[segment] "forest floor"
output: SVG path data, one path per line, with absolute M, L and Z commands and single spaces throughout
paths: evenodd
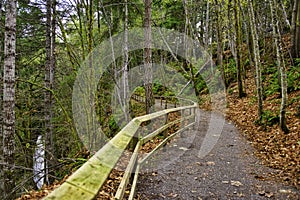
M 201 122 L 203 127 L 199 129 L 199 134 L 192 134 L 194 143 L 189 142 L 191 137 L 186 132 L 166 146 L 168 150 L 154 157 L 153 163 L 164 165 L 159 160 L 173 155 L 177 158 L 173 163 L 162 167 L 158 171 L 144 170 L 139 181 L 136 199 L 265 199 L 300 199 L 299 191 L 300 187 L 300 120 L 296 115 L 300 95 L 300 91 L 294 92 L 289 95 L 289 104 L 287 110 L 287 125 L 290 131 L 287 135 L 278 129 L 278 124 L 268 125 L 257 125 L 255 122 L 257 118 L 257 111 L 254 79 L 248 71 L 248 77 L 245 82 L 247 96 L 239 100 L 237 92 L 237 85 L 233 84 L 228 89 L 226 117 L 226 122 L 221 136 L 217 144 L 210 154 L 201 160 L 197 160 L 198 145 L 203 138 L 203 130 L 205 133 L 205 121 Z M 123 173 L 115 169 L 100 192 L 97 199 L 111 199 L 119 183 Z M 281 100 L 277 93 L 264 100 L 264 109 L 270 114 L 278 114 Z M 46 195 L 52 190 L 60 185 L 64 181 L 60 181 L 39 191 L 32 191 L 18 199 L 40 199 Z M 205 103 L 200 108 L 210 110 L 210 105 Z M 209 111 L 201 111 L 204 117 Z
M 299 117 L 300 107 L 300 90 L 290 93 L 288 99 L 288 105 L 286 110 L 287 126 L 289 130 L 289 134 L 286 134 L 280 130 L 278 123 L 281 101 L 280 94 L 276 93 L 267 97 L 264 101 L 263 107 L 266 118 L 262 125 L 257 125 L 256 120 L 258 119 L 255 83 L 253 75 L 248 71 L 247 75 L 249 76 L 245 82 L 247 97 L 240 99 L 238 97 L 237 86 L 232 86 L 232 94 L 228 96 L 228 106 L 226 115 L 228 120 L 233 121 L 236 126 L 255 149 L 255 155 L 267 166 L 280 171 L 275 176 L 282 181 L 300 189 L 300 115 Z

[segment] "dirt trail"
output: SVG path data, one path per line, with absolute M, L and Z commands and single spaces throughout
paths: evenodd
M 199 123 L 195 126 L 193 130 L 186 131 L 177 136 L 165 147 L 154 156 L 143 167 L 138 181 L 136 198 L 141 199 L 183 199 L 187 200 L 194 199 L 204 199 L 211 200 L 218 199 L 222 200 L 233 199 L 251 199 L 255 200 L 264 199 L 300 199 L 300 192 L 294 188 L 275 181 L 269 176 L 277 171 L 261 165 L 259 160 L 253 154 L 254 150 L 250 145 L 238 132 L 234 125 L 226 121 L 222 130 L 222 133 L 217 143 L 209 154 L 202 158 L 198 156 L 203 140 L 209 129 L 209 121 L 213 115 L 209 112 L 202 111 L 198 111 Z

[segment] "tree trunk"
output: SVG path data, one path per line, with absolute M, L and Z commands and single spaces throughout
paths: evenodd
M 93 1 L 89 1 L 90 4 L 89 5 L 87 10 L 88 14 L 87 16 L 88 18 L 88 34 L 87 32 L 88 36 L 88 53 L 90 53 L 92 51 L 93 47 L 93 28 L 94 18 L 93 5 Z
M 249 20 L 247 16 L 247 14 L 245 14 L 245 12 L 242 6 L 240 4 L 241 13 L 242 11 L 242 16 L 244 19 L 243 21 L 245 29 L 246 42 L 247 46 L 247 51 L 249 62 L 250 67 L 254 66 L 253 65 L 252 47 L 252 46 L 250 30 Z M 245 78 L 246 76 L 246 71 L 245 73 Z
M 14 139 L 15 133 L 15 110 L 14 112 L 15 104 L 15 67 L 16 45 L 16 0 L 6 1 L 6 15 L 5 28 L 4 51 L 4 76 L 3 99 L 3 162 L 4 164 L 3 169 L 4 195 L 4 199 L 15 199 L 15 193 L 14 189 L 15 185 L 14 169 L 15 161 L 15 143 Z
M 256 84 L 257 90 L 258 108 L 258 112 L 259 122 L 263 121 L 262 120 L 263 108 L 262 89 L 261 67 L 260 54 L 258 40 L 257 30 L 255 20 L 253 7 L 252 2 L 251 0 L 248 0 L 249 13 L 250 17 L 250 24 L 252 39 L 253 43 L 254 59 L 256 75 Z
M 281 5 L 280 6 L 282 9 L 283 14 L 287 27 L 290 28 L 291 26 L 290 22 L 287 15 L 285 7 L 284 2 L 280 1 L 277 2 Z
M 150 107 L 153 105 L 154 101 L 152 87 L 152 61 L 151 56 L 152 58 L 151 41 L 151 12 L 152 0 L 145 0 L 145 12 L 144 25 L 145 29 L 144 34 L 145 40 L 144 59 L 144 66 L 145 70 L 144 81 L 145 92 L 146 100 L 146 114 L 150 114 Z
M 96 2 L 96 6 L 97 10 L 96 8 L 97 16 L 97 29 L 98 37 L 99 37 L 101 33 L 101 28 L 100 30 L 101 26 L 101 16 L 100 18 L 101 14 L 100 9 L 101 6 L 100 1 L 102 0 L 97 0 Z
M 297 14 L 296 25 L 295 40 L 295 50 L 296 52 L 295 57 L 298 58 L 300 57 L 300 4 L 299 0 L 296 2 L 298 2 L 297 9 Z
M 82 55 L 82 60 L 85 60 L 85 50 L 84 35 L 83 24 L 82 15 L 83 15 L 80 7 L 81 3 L 79 2 L 77 2 L 76 5 L 78 20 L 79 28 L 78 32 L 80 36 L 80 40 Z
M 3 0 L 0 0 L 0 71 L 3 71 L 2 64 L 3 47 L 2 49 L 3 42 L 3 36 L 2 32 L 4 29 L 2 21 L 2 12 Z M 2 130 L 3 124 L 2 112 L 0 112 L 0 162 L 3 163 L 3 147 L 2 143 L 3 139 L 3 134 Z M 4 180 L 2 179 L 3 177 L 3 165 L 0 165 L 0 194 L 4 194 L 4 184 L 3 186 Z M 0 76 L 0 107 L 3 108 L 2 106 L 3 102 L 2 103 L 3 93 L 3 78 L 4 77 Z M 1 195 L 0 195 L 1 198 L 3 196 Z
M 128 49 L 128 4 L 127 0 L 125 0 L 125 9 L 124 28 L 124 55 L 123 74 L 123 101 L 125 122 L 129 122 L 129 104 L 128 106 L 129 98 L 129 89 L 128 74 L 129 70 L 128 65 L 129 60 Z
M 276 10 L 273 8 L 277 8 L 276 1 L 270 0 L 269 0 L 271 11 L 272 24 L 273 30 L 274 42 L 276 50 L 276 52 L 277 64 L 280 70 L 281 80 L 281 96 L 282 98 L 280 110 L 280 127 L 283 132 L 288 133 L 289 131 L 286 125 L 286 115 L 287 93 L 287 84 L 286 71 L 286 67 L 284 59 L 282 55 L 283 55 L 281 38 L 280 33 L 278 22 L 278 16 Z
M 52 143 L 51 144 L 52 138 L 52 129 L 50 111 L 51 98 L 51 94 L 50 92 L 46 90 L 44 96 L 45 94 L 44 100 L 45 106 L 44 104 L 45 124 L 45 141 L 46 155 L 45 153 L 46 161 L 46 170 L 45 175 L 46 180 L 49 185 L 48 174 L 48 167 L 51 167 L 51 160 L 53 159 L 51 155 L 52 153 L 51 149 Z M 52 0 L 47 0 L 46 9 L 47 9 L 46 18 L 46 53 L 45 74 L 45 87 L 51 89 L 50 82 L 51 56 L 51 19 L 52 11 L 51 13 Z
M 45 72 L 45 76 L 44 83 L 46 88 L 52 90 L 54 86 L 54 74 L 56 62 L 55 55 L 55 50 L 56 28 L 56 0 L 48 0 L 46 6 L 46 26 L 47 24 L 46 31 L 46 55 Z M 45 150 L 46 163 L 45 180 L 49 185 L 52 181 L 49 178 L 48 174 L 50 174 L 48 169 L 53 167 L 55 164 L 54 150 L 53 135 L 53 125 L 51 121 L 53 117 L 53 97 L 51 92 L 47 90 L 44 95 L 44 101 L 45 105 L 44 109 L 45 119 Z
M 206 9 L 206 13 L 205 26 L 204 34 L 205 38 L 204 36 L 204 41 L 203 41 L 205 45 L 205 49 L 209 48 L 208 47 L 209 41 L 209 24 L 210 8 L 210 3 L 211 2 L 207 1 Z
M 238 88 L 239 94 L 239 98 L 241 98 L 245 96 L 245 94 L 243 90 L 242 73 L 241 53 L 241 38 L 240 21 L 239 6 L 237 2 L 237 0 L 234 0 L 234 7 L 235 25 L 236 38 L 235 42 L 236 58 L 237 76 Z
M 218 1 L 219 0 L 215 0 L 216 12 L 216 17 L 217 35 L 217 65 L 219 66 L 221 73 L 221 75 L 225 85 L 225 88 L 227 88 L 227 82 L 225 76 L 225 72 L 223 64 L 223 43 L 222 28 L 220 16 L 221 14 L 221 6 Z
M 293 7 L 292 15 L 291 28 L 291 54 L 293 58 L 297 58 L 298 57 L 297 54 L 298 54 L 297 51 L 297 46 L 296 39 L 297 41 L 296 33 L 296 29 L 297 25 L 296 27 L 297 20 L 298 16 L 297 18 L 297 13 L 299 5 L 300 5 L 299 0 L 295 0 Z M 300 18 L 299 21 L 297 22 L 300 22 Z

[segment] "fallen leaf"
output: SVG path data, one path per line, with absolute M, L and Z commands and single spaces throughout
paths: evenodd
M 281 193 L 285 193 L 286 194 L 287 193 L 291 193 L 291 190 L 280 189 L 279 192 Z
M 238 187 L 244 185 L 239 181 L 231 181 L 231 185 Z
M 178 196 L 178 194 L 170 193 L 170 194 L 166 196 L 168 197 L 173 197 L 174 198 Z
M 215 162 L 209 161 L 206 163 L 208 166 L 214 166 L 215 164 Z
M 275 195 L 271 192 L 268 192 L 264 195 L 269 198 L 270 198 L 274 196 Z
M 178 149 L 185 151 L 187 151 L 189 149 L 185 147 L 181 147 Z

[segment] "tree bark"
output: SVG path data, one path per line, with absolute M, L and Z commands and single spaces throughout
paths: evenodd
M 204 41 L 203 41 L 205 45 L 205 49 L 209 48 L 208 47 L 209 41 L 209 25 L 210 17 L 209 19 L 210 13 L 210 3 L 211 2 L 207 1 L 206 10 L 206 15 L 205 24 L 204 37 Z
M 129 104 L 128 106 L 129 98 L 129 88 L 128 75 L 129 69 L 128 64 L 129 60 L 128 49 L 128 4 L 127 0 L 125 0 L 125 9 L 124 28 L 124 55 L 123 74 L 123 101 L 125 122 L 129 122 Z
M 297 49 L 297 45 L 296 41 L 297 43 L 296 29 L 297 25 L 296 27 L 297 21 L 297 13 L 299 6 L 300 5 L 299 0 L 295 0 L 293 7 L 292 15 L 291 26 L 291 54 L 293 58 L 297 58 L 298 57 Z M 299 21 L 297 22 L 300 22 L 300 18 Z
M 245 96 L 245 94 L 243 90 L 242 73 L 241 53 L 241 34 L 240 21 L 239 6 L 237 2 L 237 0 L 234 0 L 234 7 L 235 25 L 236 38 L 235 43 L 236 60 L 237 74 L 237 80 L 238 84 L 239 98 L 241 98 Z
M 296 52 L 295 57 L 298 58 L 300 57 L 300 4 L 299 0 L 296 2 L 298 2 L 297 7 L 297 14 L 296 25 L 295 40 L 295 50 Z
M 225 75 L 225 72 L 223 64 L 223 41 L 222 28 L 220 16 L 221 14 L 221 6 L 218 0 L 215 0 L 216 12 L 216 16 L 217 34 L 217 65 L 219 66 L 221 73 L 221 75 L 225 85 L 225 89 L 226 88 L 228 87 Z
M 45 77 L 44 81 L 45 87 L 51 90 L 53 89 L 54 85 L 55 68 L 56 62 L 55 53 L 56 25 L 56 0 L 48 0 L 46 6 L 47 7 L 46 20 L 47 27 L 46 28 L 46 56 L 45 73 Z M 48 168 L 52 168 L 55 164 L 54 148 L 53 135 L 53 125 L 51 121 L 53 117 L 53 108 L 54 100 L 51 92 L 49 90 L 45 92 L 44 96 L 45 110 L 45 142 L 46 154 L 45 152 L 46 160 L 46 174 L 45 180 L 49 185 L 52 181 L 48 177 L 49 172 Z
M 0 71 L 2 71 L 2 63 L 3 47 L 2 49 L 3 43 L 3 36 L 2 32 L 4 29 L 2 21 L 2 12 L 3 0 L 0 0 Z M 3 147 L 2 143 L 3 139 L 3 130 L 2 132 L 3 123 L 2 112 L 0 112 L 0 150 L 0 161 L 2 164 L 3 160 Z M 2 179 L 3 177 L 3 165 L 0 165 L 0 194 L 5 194 L 4 193 L 4 184 L 3 186 L 4 180 Z M 3 93 L 3 78 L 4 77 L 0 76 L 0 107 L 3 108 L 2 106 L 3 102 L 2 103 Z M 1 198 L 2 195 L 0 195 Z
M 291 26 L 290 22 L 287 15 L 284 3 L 285 2 L 279 1 L 278 2 L 280 5 L 282 9 L 283 14 L 287 27 L 290 28 Z
M 249 13 L 250 17 L 250 24 L 252 39 L 253 43 L 254 59 L 255 66 L 256 72 L 256 85 L 257 89 L 258 109 L 258 119 L 260 123 L 262 121 L 263 107 L 262 88 L 261 68 L 260 54 L 259 50 L 258 37 L 257 33 L 253 7 L 252 2 L 251 0 L 248 0 Z
M 93 47 L 93 29 L 94 17 L 93 6 L 93 2 L 92 0 L 88 2 L 90 3 L 87 10 L 88 12 L 88 16 L 87 14 L 88 20 L 87 20 L 88 22 L 88 53 L 90 53 L 92 51 Z
M 288 133 L 289 131 L 286 125 L 286 118 L 287 90 L 287 86 L 286 67 L 285 62 L 283 56 L 282 45 L 279 27 L 278 23 L 278 16 L 276 10 L 273 8 L 277 8 L 276 1 L 272 0 L 269 0 L 271 11 L 272 24 L 273 30 L 274 42 L 276 50 L 276 52 L 277 64 L 280 70 L 281 80 L 281 98 L 282 96 L 280 111 L 280 127 L 283 132 Z
M 47 0 L 46 5 L 46 48 L 45 46 L 46 53 L 45 72 L 45 76 L 44 81 L 45 87 L 51 89 L 50 86 L 50 77 L 51 57 L 51 6 L 52 2 L 51 0 Z M 45 127 L 45 148 L 49 149 L 51 145 L 52 131 L 50 115 L 50 113 L 51 93 L 50 92 L 46 90 L 44 96 L 44 107 Z M 46 171 L 44 179 L 48 176 L 48 172 L 47 167 L 50 167 L 48 163 L 51 159 L 51 152 L 46 152 Z
M 150 109 L 154 102 L 152 87 L 152 78 L 153 80 L 152 73 L 152 59 L 151 40 L 151 14 L 152 0 L 145 0 L 145 10 L 144 25 L 145 29 L 144 34 L 145 39 L 144 58 L 144 66 L 145 70 L 144 81 L 145 92 L 146 100 L 146 114 L 150 114 Z
M 15 197 L 14 187 L 15 187 L 14 167 L 15 163 L 15 143 L 14 139 L 15 133 L 15 76 L 15 67 L 16 45 L 16 0 L 6 1 L 6 16 L 5 27 L 4 50 L 4 76 L 3 99 L 3 160 L 4 164 L 3 169 L 4 195 L 4 199 L 14 199 Z

